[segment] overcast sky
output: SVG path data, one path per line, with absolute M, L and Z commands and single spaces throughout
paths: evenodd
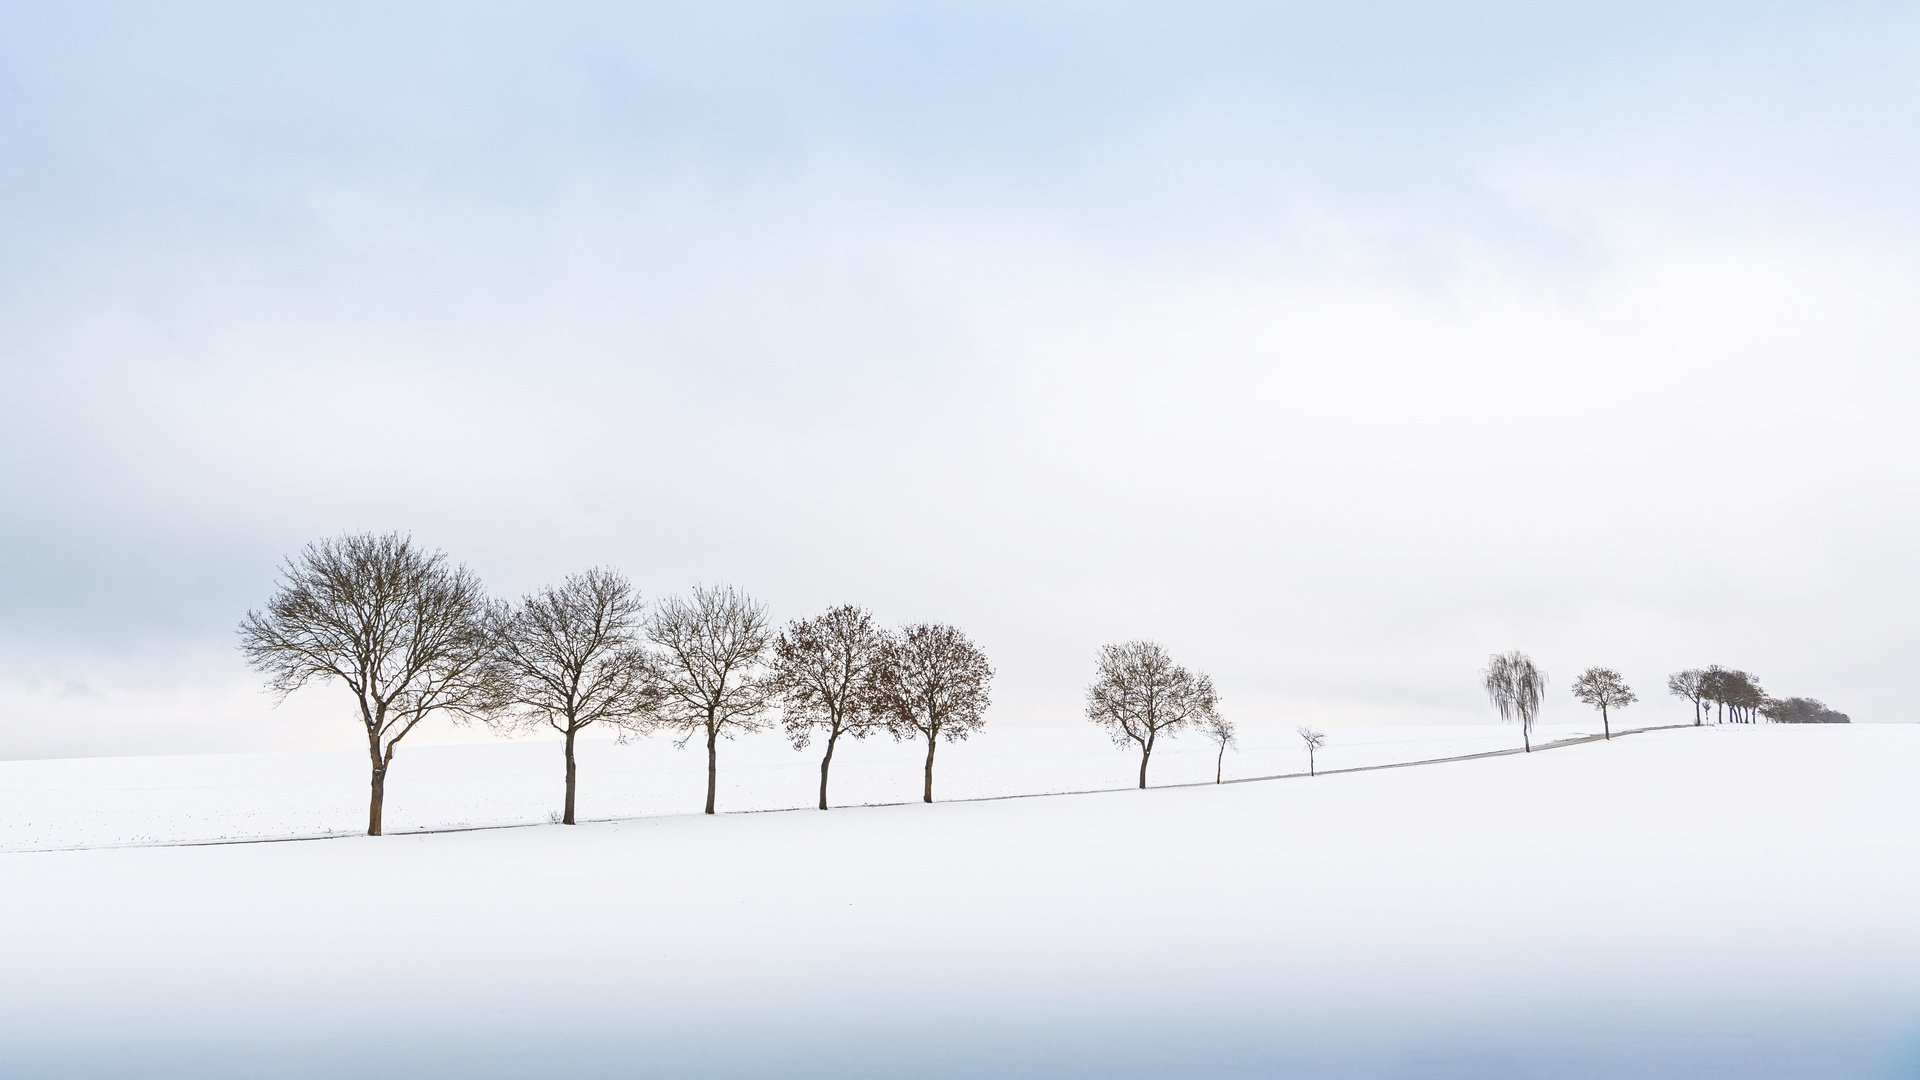
M 991 723 L 1075 723 L 1099 644 L 1147 636 L 1213 677 L 1241 723 L 1491 722 L 1475 676 L 1492 650 L 1528 649 L 1554 680 L 1545 720 L 1581 718 L 1565 687 L 1582 666 L 1617 666 L 1644 697 L 1628 721 L 1690 716 L 1661 686 L 1668 671 L 1715 662 L 1752 670 L 1771 693 L 1818 696 L 1860 720 L 1919 720 L 1920 480 L 1920 10 L 1909 4 L 1200 4 L 526 5 L 159 5 L 6 4 L 0 27 L 0 757 L 354 745 L 345 692 L 316 687 L 275 711 L 234 649 L 234 625 L 272 592 L 276 562 L 316 536 L 405 529 L 511 595 L 596 563 L 621 567 L 653 598 L 705 581 L 738 584 L 788 619 L 851 600 L 889 621 L 950 620 L 977 637 L 998 669 Z

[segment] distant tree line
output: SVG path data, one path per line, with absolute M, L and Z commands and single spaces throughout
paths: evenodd
M 1775 698 L 1767 694 L 1751 673 L 1716 665 L 1700 669 L 1687 669 L 1670 675 L 1667 683 L 1669 694 L 1690 701 L 1695 708 L 1695 725 L 1699 726 L 1710 719 L 1717 723 L 1755 723 L 1759 718 L 1778 723 L 1850 723 L 1850 718 L 1815 699 L 1803 697 Z
M 248 612 L 239 629 L 241 651 L 280 698 L 312 682 L 339 682 L 351 692 L 371 760 L 368 834 L 380 835 L 386 781 L 399 744 L 422 720 L 437 713 L 509 733 L 547 727 L 561 735 L 565 770 L 562 822 L 574 824 L 577 786 L 576 736 L 595 725 L 631 735 L 671 732 L 681 746 L 698 737 L 707 749 L 706 814 L 715 813 L 719 740 L 770 726 L 775 708 L 796 750 L 821 737 L 819 809 L 827 809 L 829 769 L 840 740 L 879 734 L 926 741 L 923 799 L 932 803 L 935 751 L 939 743 L 963 740 L 983 725 L 993 672 L 984 653 L 958 628 L 934 622 L 882 630 L 862 607 L 842 606 L 774 631 L 765 606 L 733 588 L 700 586 L 649 607 L 621 573 L 596 567 L 510 602 L 489 599 L 473 572 L 397 533 L 349 535 L 315 542 L 284 563 L 277 588 L 262 610 Z
M 1671 674 L 1666 684 L 1670 695 L 1689 700 L 1694 706 L 1696 727 L 1706 722 L 1754 723 L 1758 717 L 1780 723 L 1848 723 L 1850 718 L 1815 699 L 1800 697 L 1777 699 L 1768 695 L 1750 673 L 1715 665 L 1702 669 L 1689 669 Z M 1519 721 L 1523 735 L 1523 748 L 1530 751 L 1530 732 L 1544 697 L 1547 677 L 1525 653 L 1516 650 L 1492 655 L 1481 673 L 1482 686 L 1503 721 Z M 1598 711 L 1603 722 L 1603 738 L 1611 738 L 1610 714 L 1639 700 L 1616 669 L 1590 666 L 1576 678 L 1571 688 L 1575 698 Z
M 1850 723 L 1849 716 L 1831 708 L 1819 700 L 1806 697 L 1791 697 L 1784 699 L 1771 699 L 1762 710 L 1762 714 L 1775 723 L 1838 724 Z

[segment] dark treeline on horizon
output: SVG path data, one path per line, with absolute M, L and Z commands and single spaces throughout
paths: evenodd
M 1816 699 L 1805 697 L 1775 698 L 1767 694 L 1751 673 L 1716 665 L 1700 669 L 1687 669 L 1670 675 L 1667 684 L 1669 694 L 1690 701 L 1695 707 L 1695 724 L 1700 725 L 1710 716 L 1716 722 L 1753 723 L 1762 718 L 1778 723 L 1850 723 L 1850 718 Z

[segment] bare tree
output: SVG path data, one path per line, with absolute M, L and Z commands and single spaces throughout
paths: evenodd
M 983 725 L 993 672 L 984 653 L 961 631 L 949 625 L 921 623 L 909 626 L 886 640 L 879 669 L 877 706 L 897 738 L 923 737 L 927 744 L 923 801 L 932 803 L 935 748 L 939 738 L 951 742 L 964 739 Z
M 717 777 L 717 739 L 740 732 L 762 730 L 772 694 L 759 669 L 771 639 L 766 608 L 733 588 L 696 586 L 688 598 L 671 598 L 659 604 L 645 624 L 648 637 L 662 652 L 655 660 L 657 671 L 655 719 L 662 726 L 681 733 L 676 745 L 683 746 L 695 735 L 704 733 L 708 759 L 705 813 L 714 814 Z
M 1198 722 L 1201 732 L 1217 745 L 1216 764 L 1216 784 L 1220 784 L 1222 780 L 1224 753 L 1227 748 L 1237 748 L 1237 733 L 1234 723 L 1216 712 Z
M 1107 729 L 1116 746 L 1125 749 L 1130 741 L 1141 749 L 1139 787 L 1145 789 L 1150 756 L 1159 737 L 1191 723 L 1207 723 L 1216 716 L 1218 702 L 1211 680 L 1205 674 L 1194 674 L 1176 664 L 1162 647 L 1152 642 L 1138 641 L 1103 646 L 1097 664 L 1096 679 L 1087 692 L 1086 716 Z
M 1704 700 L 1703 687 L 1707 673 L 1701 669 L 1688 669 L 1670 674 L 1667 681 L 1667 688 L 1670 695 L 1689 700 L 1695 709 L 1695 727 L 1702 724 L 1702 704 Z
M 489 616 L 490 656 L 487 667 L 503 706 L 490 720 L 493 727 L 509 731 L 549 727 L 564 735 L 565 781 L 563 824 L 574 825 L 577 787 L 576 736 L 587 727 L 600 722 L 632 733 L 643 730 L 658 693 L 648 656 L 639 641 L 643 602 L 626 578 L 613 570 L 594 568 L 523 597 L 518 606 L 498 605 Z
M 1710 666 L 1701 673 L 1700 694 L 1704 701 L 1714 703 L 1719 721 L 1731 720 L 1736 723 L 1751 723 L 1760 708 L 1767 701 L 1767 696 L 1752 675 L 1744 671 L 1725 668 L 1718 664 Z
M 1707 715 L 1718 723 L 1724 721 L 1725 716 L 1723 687 L 1727 670 L 1716 664 L 1709 666 L 1701 672 L 1700 689 L 1701 698 L 1706 707 Z M 1718 716 L 1715 715 L 1718 706 Z
M 1610 727 L 1608 713 L 1611 708 L 1623 708 L 1636 702 L 1637 698 L 1616 670 L 1590 666 L 1575 680 L 1571 689 L 1577 699 L 1602 712 L 1604 737 L 1610 740 Z
M 1735 670 L 1727 673 L 1721 687 L 1724 698 L 1736 721 L 1742 723 L 1756 723 L 1762 709 L 1769 700 L 1769 696 L 1750 673 Z
M 1726 703 L 1731 694 L 1729 685 L 1731 673 L 1721 665 L 1712 664 L 1702 672 L 1700 691 L 1703 701 L 1710 704 L 1709 715 L 1715 717 L 1716 723 L 1725 722 Z
M 465 567 L 448 567 L 444 552 L 425 552 L 400 533 L 350 535 L 317 541 L 283 564 L 279 584 L 263 611 L 249 611 L 239 629 L 240 647 L 252 667 L 268 676 L 268 687 L 280 700 L 314 679 L 340 681 L 354 693 L 371 760 L 368 835 L 381 834 L 385 782 L 399 742 L 427 716 L 440 711 L 459 719 L 487 715 L 497 704 L 484 673 L 486 600 L 479 579 Z
M 858 739 L 885 727 L 886 717 L 877 710 L 880 664 L 888 636 L 873 625 L 871 614 L 863 608 L 845 604 L 812 619 L 792 621 L 774 642 L 770 684 L 782 700 L 784 729 L 797 751 L 806 747 L 817 730 L 826 736 L 825 751 L 821 760 L 818 809 L 828 810 L 828 775 L 837 742 L 844 734 Z
M 1297 728 L 1297 732 L 1303 740 L 1309 753 L 1310 777 L 1317 775 L 1315 764 L 1315 756 L 1317 751 L 1324 743 L 1326 737 L 1323 733 L 1309 727 L 1302 726 Z
M 1522 651 L 1515 650 L 1502 654 L 1494 654 L 1482 674 L 1484 689 L 1504 722 L 1518 720 L 1523 730 L 1523 745 L 1530 754 L 1530 731 L 1537 717 L 1547 682 L 1546 676 Z

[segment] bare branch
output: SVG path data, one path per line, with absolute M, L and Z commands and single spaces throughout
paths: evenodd
M 1222 782 L 1224 754 L 1228 748 L 1237 748 L 1237 733 L 1234 723 L 1215 711 L 1198 721 L 1198 726 L 1202 734 L 1216 744 L 1216 785 Z
M 379 835 L 386 772 L 401 739 L 428 715 L 441 711 L 459 720 L 487 716 L 495 705 L 493 687 L 486 675 L 485 595 L 476 576 L 465 567 L 448 567 L 444 553 L 422 551 L 401 533 L 351 535 L 317 541 L 283 564 L 280 584 L 263 611 L 249 611 L 239 628 L 240 646 L 250 665 L 267 676 L 267 689 L 280 698 L 314 680 L 338 680 L 352 691 L 367 740 L 373 770 L 368 833 Z
M 1702 721 L 1702 706 L 1704 702 L 1703 688 L 1706 672 L 1701 669 L 1688 669 L 1669 675 L 1666 686 L 1670 695 L 1689 700 L 1695 707 L 1695 725 L 1699 726 Z
M 876 705 L 897 738 L 924 738 L 928 744 L 923 800 L 932 803 L 932 782 L 935 746 L 938 740 L 955 741 L 964 739 L 984 725 L 984 712 L 990 702 L 989 689 L 993 673 L 985 655 L 963 632 L 949 625 L 921 623 L 910 626 L 886 641 L 880 657 Z
M 596 722 L 617 728 L 625 735 L 645 732 L 660 692 L 651 658 L 639 641 L 644 604 L 627 579 L 615 571 L 596 567 L 525 596 L 517 606 L 497 605 L 488 611 L 489 679 L 499 699 L 489 721 L 502 732 L 548 726 L 563 735 L 566 776 L 562 823 L 574 824 L 577 785 L 576 736 Z
M 822 760 L 818 809 L 827 809 L 828 774 L 836 744 L 844 734 L 859 739 L 887 727 L 887 717 L 879 708 L 880 669 L 888 636 L 874 625 L 869 611 L 845 604 L 812 619 L 792 621 L 774 643 L 769 685 L 781 698 L 784 730 L 796 750 L 804 749 L 817 731 L 827 738 Z
M 1303 740 L 1309 753 L 1310 776 L 1317 775 L 1315 756 L 1319 748 L 1324 744 L 1326 736 L 1321 732 L 1306 726 L 1296 728 L 1297 733 Z
M 661 726 L 679 733 L 681 745 L 696 734 L 705 734 L 708 753 L 708 783 L 705 812 L 714 814 L 717 779 L 717 738 L 732 738 L 736 732 L 762 730 L 775 693 L 759 668 L 771 642 L 767 608 L 731 587 L 696 586 L 686 598 L 671 598 L 661 603 L 646 622 L 646 635 L 660 650 L 656 658 L 654 720 Z
M 1604 736 L 1610 739 L 1609 711 L 1634 704 L 1638 699 L 1624 681 L 1619 672 L 1608 668 L 1592 667 L 1583 672 L 1574 682 L 1570 690 L 1577 699 L 1602 712 Z
M 1141 749 L 1139 786 L 1145 789 L 1149 759 L 1158 739 L 1190 723 L 1209 723 L 1217 720 L 1217 697 L 1209 676 L 1192 673 L 1174 663 L 1162 647 L 1152 642 L 1137 641 L 1102 646 L 1095 681 L 1087 690 L 1086 716 L 1106 728 L 1115 745 L 1124 749 L 1130 741 Z
M 1523 731 L 1523 744 L 1530 753 L 1530 734 L 1544 696 L 1547 678 L 1525 654 L 1517 649 L 1503 654 L 1494 654 L 1482 674 L 1483 686 L 1504 723 L 1518 719 Z

